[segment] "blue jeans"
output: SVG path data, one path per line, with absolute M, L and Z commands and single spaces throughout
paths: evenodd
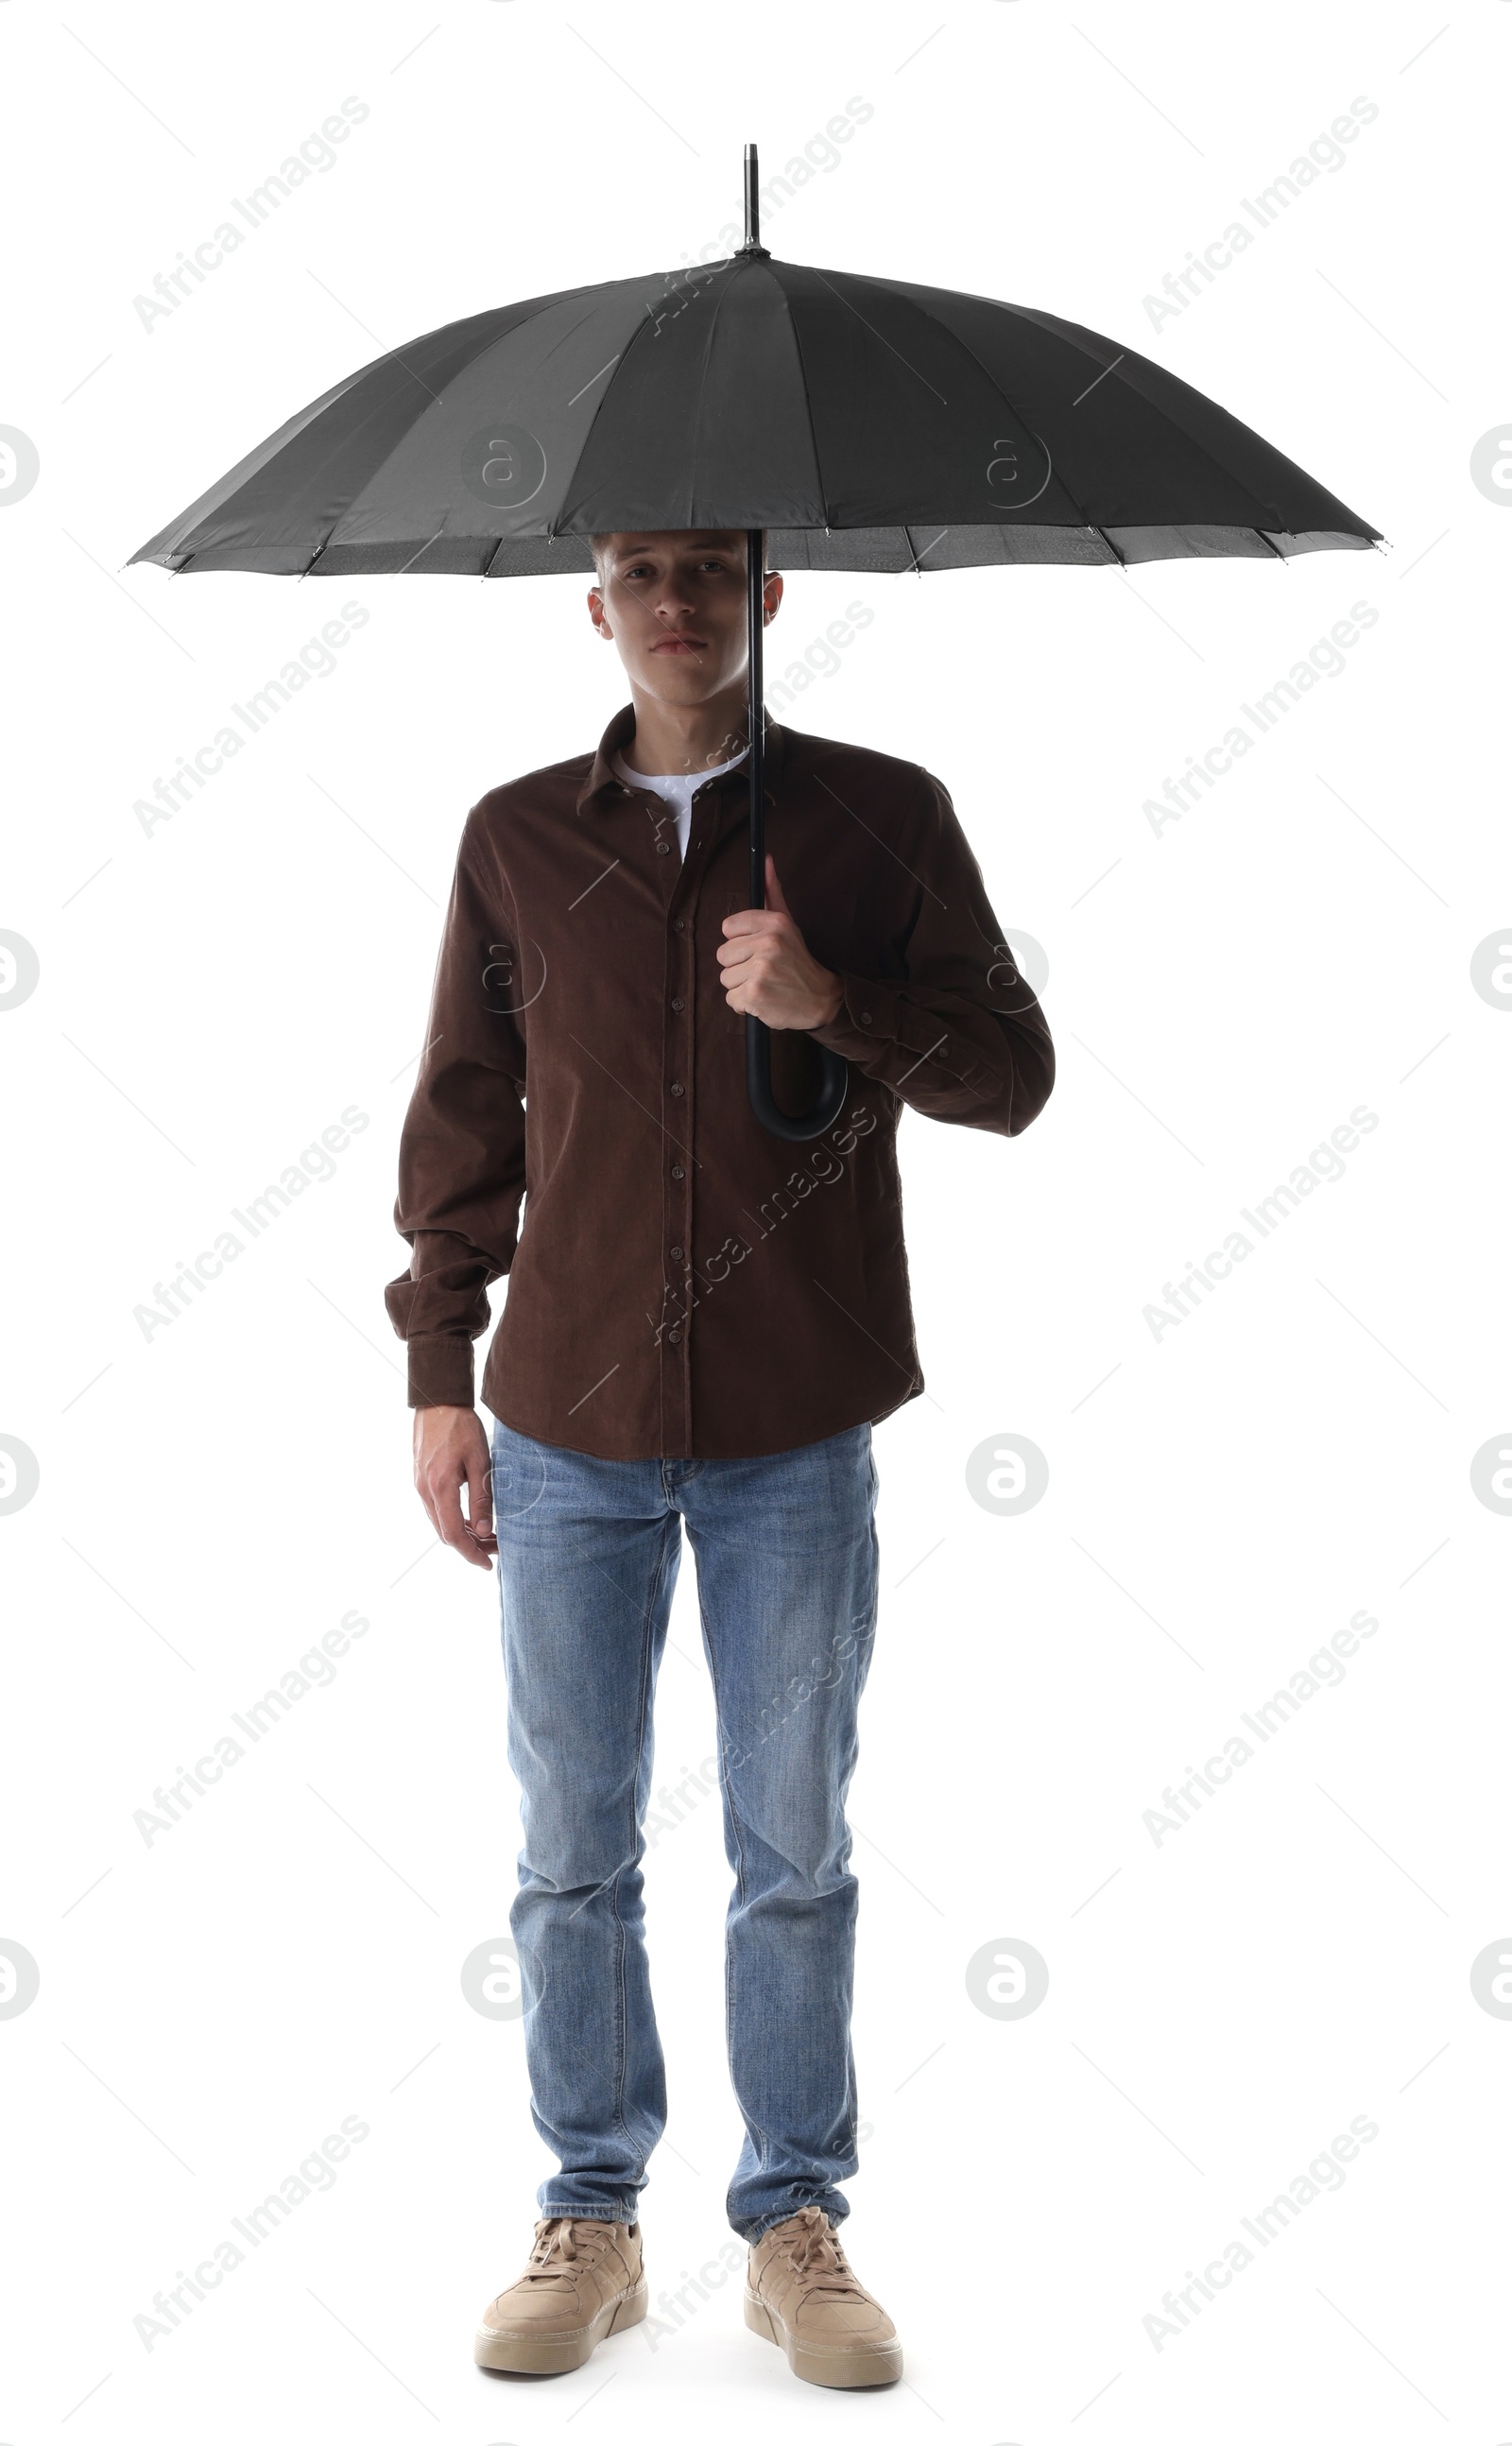
M 652 1778 L 652 1705 L 686 1523 L 696 1561 L 702 1632 L 715 1694 L 725 1848 L 736 1879 L 726 1921 L 726 2025 L 730 2070 L 746 2134 L 726 2203 L 731 2225 L 748 2241 L 812 2203 L 840 2223 L 849 2208 L 835 2182 L 856 2171 L 857 2103 L 849 2032 L 857 1894 L 843 1804 L 857 1756 L 856 1710 L 870 1661 L 877 1609 L 876 1476 L 868 1424 L 807 1446 L 752 1458 L 607 1460 L 535 1440 L 495 1421 L 493 1464 L 511 1763 L 521 1789 L 524 1841 L 511 1925 L 521 1966 L 533 2120 L 562 2170 L 538 2192 L 540 2211 L 632 2222 L 666 2113 L 664 2069 L 648 1981 L 641 1861 Z

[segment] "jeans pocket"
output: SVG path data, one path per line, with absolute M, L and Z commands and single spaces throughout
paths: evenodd
M 523 1517 L 539 1504 L 546 1489 L 549 1461 L 544 1449 L 496 1421 L 491 1453 L 491 1469 L 495 1528 Z

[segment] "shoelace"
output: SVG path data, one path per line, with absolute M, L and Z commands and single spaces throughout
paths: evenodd
M 781 2230 L 776 2246 L 789 2267 L 812 2288 L 865 2297 L 863 2287 L 851 2272 L 843 2248 L 821 2208 L 812 2207 L 800 2211 L 791 2224 L 795 2230 Z
M 600 2250 L 607 2246 L 610 2230 L 600 2222 L 562 2217 L 539 2220 L 524 2281 L 532 2282 L 572 2281 L 570 2264 L 586 2255 L 591 2259 L 596 2245 Z

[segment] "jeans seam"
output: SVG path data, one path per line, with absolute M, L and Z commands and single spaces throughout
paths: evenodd
M 735 1803 L 728 1764 L 728 1745 L 719 1683 L 709 1622 L 700 1588 L 700 1628 L 716 1703 L 721 1789 L 734 1839 L 736 1854 L 736 1889 L 737 1901 L 743 1907 L 746 1897 L 746 1871 L 738 1815 Z M 732 1949 L 727 1929 L 725 1940 L 725 2016 L 726 2058 L 733 2070 L 734 2007 Z
M 638 1805 L 639 1785 L 647 1727 L 650 1665 L 651 1628 L 656 1610 L 657 1593 L 664 1574 L 666 1546 L 665 1533 L 650 1578 L 643 1613 L 637 1739 L 634 1772 L 630 1794 L 630 1849 L 632 1855 L 638 1848 L 641 1833 Z M 616 1872 L 612 1891 L 612 1905 L 619 1940 L 618 2030 L 618 2058 L 614 2114 L 617 2128 L 638 2158 L 637 2181 L 644 2182 L 645 2155 L 629 2133 L 624 2111 L 627 2068 L 628 2005 L 626 1985 L 627 1938 L 619 1909 L 620 1870 Z

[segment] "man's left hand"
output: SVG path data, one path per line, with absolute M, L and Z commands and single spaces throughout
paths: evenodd
M 737 1013 L 752 1013 L 773 1029 L 802 1030 L 827 1025 L 837 1016 L 844 995 L 839 978 L 812 958 L 786 902 L 771 854 L 766 857 L 766 909 L 742 911 L 721 921 L 726 941 L 718 949 L 728 1007 Z

